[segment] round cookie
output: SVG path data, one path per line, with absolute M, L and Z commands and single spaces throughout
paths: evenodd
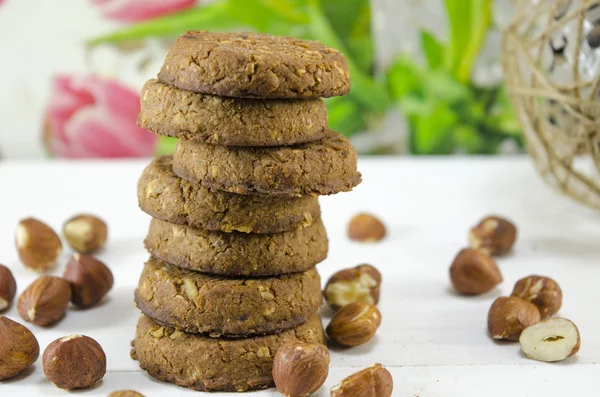
M 156 219 L 152 219 L 145 243 L 145 247 L 152 256 L 179 267 L 201 272 L 226 276 L 247 276 L 256 277 L 286 274 L 308 270 L 326 258 L 328 249 L 328 241 L 326 232 L 320 217 L 313 224 L 288 232 L 272 234 L 257 234 L 213 232 L 170 223 Z
M 186 91 L 169 86 L 155 79 L 147 82 L 142 90 L 141 110 L 138 119 L 138 125 L 157 134 L 185 139 L 198 140 L 210 144 L 233 146 L 276 146 L 289 145 L 319 140 L 325 135 L 327 124 L 327 112 L 325 104 L 322 99 L 271 100 L 243 99 L 228 98 Z
M 294 146 L 261 148 L 228 147 L 209 145 L 194 141 L 181 141 L 177 144 L 173 157 L 173 170 L 179 176 L 194 182 L 199 182 L 207 187 L 245 195 L 293 196 L 314 195 L 327 195 L 350 190 L 362 180 L 357 170 L 357 155 L 351 143 L 340 134 L 329 130 L 323 140 Z
M 214 33 L 203 31 L 188 31 L 177 39 L 168 54 L 157 78 L 170 85 L 186 90 L 230 97 L 289 98 L 309 98 L 337 96 L 347 94 L 350 89 L 350 78 L 345 57 L 337 50 L 326 46 L 319 42 L 253 33 Z
M 277 334 L 241 339 L 219 339 L 206 337 L 198 334 L 187 334 L 169 327 L 163 327 L 146 316 L 142 316 L 138 322 L 135 340 L 133 341 L 132 358 L 138 360 L 140 367 L 157 379 L 200 391 L 221 391 L 240 392 L 273 386 L 272 372 L 273 358 L 279 347 L 291 341 L 299 340 L 305 342 L 325 344 L 325 338 L 319 315 L 313 315 L 307 322 L 295 328 Z
M 316 197 L 262 197 L 246 196 L 210 189 L 196 183 L 192 183 L 177 176 L 172 169 L 172 156 L 165 156 L 154 159 L 143 172 L 139 180 L 137 190 L 139 207 L 153 217 L 173 223 L 189 225 L 193 227 L 216 231 L 230 232 L 237 231 L 248 233 L 276 233 L 293 230 L 300 226 L 307 226 L 320 216 L 320 207 Z
M 192 333 L 205 333 L 214 336 L 226 335 L 235 337 L 250 335 L 274 333 L 300 325 L 319 309 L 322 300 L 319 273 L 313 268 L 303 272 L 267 278 L 227 278 L 208 275 L 183 269 L 170 265 L 152 257 L 143 268 L 138 287 L 135 292 L 135 300 L 141 311 L 159 323 L 173 326 Z

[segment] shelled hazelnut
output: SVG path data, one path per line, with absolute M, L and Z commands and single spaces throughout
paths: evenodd
M 451 281 L 454 287 L 459 293 L 467 295 L 476 295 L 485 293 L 491 290 L 504 280 L 494 259 L 490 256 L 481 251 L 470 248 L 467 248 L 460 251 L 454 260 L 450 268 L 450 275 Z
M 68 306 L 71 296 L 71 289 L 67 281 L 59 277 L 45 275 L 39 278 L 26 288 L 20 296 L 17 305 L 17 310 L 21 317 L 25 320 L 41 326 L 46 326 L 51 325 L 62 319 Z
M 393 379 L 390 373 L 380 364 L 374 364 L 374 365 L 356 373 L 344 379 L 337 385 L 332 388 L 330 392 L 330 397 L 391 397 L 393 389 Z
M 523 351 L 526 356 L 537 361 L 550 362 L 554 362 L 561 361 L 576 354 L 579 350 L 581 345 L 580 333 L 577 327 L 572 321 L 562 318 L 553 318 L 537 323 L 527 328 L 522 332 L 519 340 Z
M 24 326 L 3 316 L 0 316 L 0 381 L 14 377 L 33 364 L 39 357 L 40 348 L 37 340 L 31 331 Z
M 77 252 L 87 254 L 94 252 L 104 247 L 107 239 L 108 231 L 106 223 L 96 216 L 88 214 L 80 214 L 68 220 L 63 227 L 63 233 L 69 245 Z
M 374 242 L 379 241 L 385 237 L 386 233 L 385 225 L 376 217 L 370 214 L 365 213 L 361 213 L 354 216 L 351 220 L 348 227 L 348 235 L 350 239 L 362 242 Z
M 327 334 L 331 339 L 340 344 L 346 346 L 357 346 L 366 343 L 373 338 L 381 323 L 381 315 L 375 306 L 362 302 L 353 302 L 341 308 L 332 319 L 326 330 Z
M 471 248 L 478 249 L 489 255 L 502 255 L 508 253 L 512 248 L 515 242 L 517 235 L 517 229 L 513 223 L 506 219 L 496 216 L 488 216 L 482 220 L 479 224 L 473 227 L 470 232 L 469 237 Z
M 56 263 L 62 251 L 62 244 L 60 239 L 53 229 L 44 223 L 36 219 L 31 218 L 27 218 L 20 221 L 17 227 L 15 235 L 15 240 L 18 253 L 23 264 L 28 268 L 38 271 L 46 271 L 52 269 Z
M 517 341 L 524 329 L 539 322 L 541 318 L 538 308 L 529 302 L 517 297 L 499 297 L 493 303 L 488 314 L 488 329 L 493 339 L 501 339 L 513 341 Z
M 77 306 L 81 308 L 86 308 L 94 305 L 100 301 L 109 291 L 113 285 L 113 275 L 109 268 L 102 262 L 90 256 L 76 253 L 69 261 L 63 274 L 63 278 L 69 283 L 72 292 L 71 301 Z
M 558 312 L 562 305 L 562 291 L 559 285 L 553 279 L 546 277 L 534 275 L 523 278 L 517 282 L 511 295 L 521 298 L 532 303 L 538 307 L 542 319 L 546 319 Z
M 303 397 L 313 393 L 321 387 L 327 378 L 329 369 L 330 357 L 329 351 L 325 346 L 315 343 L 307 343 L 299 341 L 294 341 L 285 344 L 278 349 L 275 355 L 272 374 L 276 386 L 278 391 L 287 397 Z
M 334 274 L 327 283 L 324 292 L 326 302 L 335 310 L 354 302 L 359 301 L 375 305 L 379 302 L 380 290 L 382 279 L 380 272 L 374 267 L 368 264 L 364 264 L 355 267 L 341 270 Z
M 0 264 L 0 312 L 6 310 L 10 306 L 13 301 L 16 294 L 16 282 L 12 273 L 8 268 Z

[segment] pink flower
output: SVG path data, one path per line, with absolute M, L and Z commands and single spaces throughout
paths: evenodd
M 198 0 L 92 0 L 92 2 L 100 8 L 102 13 L 108 18 L 120 21 L 131 22 L 149 19 L 168 14 L 171 14 L 194 6 Z
M 139 95 L 114 80 L 107 80 L 92 75 L 88 76 L 58 76 L 54 78 L 50 102 L 46 110 L 44 130 L 44 143 L 49 152 L 59 157 L 74 158 L 92 158 L 143 157 L 153 155 L 156 147 L 156 136 L 142 129 L 136 125 L 137 116 L 140 110 Z

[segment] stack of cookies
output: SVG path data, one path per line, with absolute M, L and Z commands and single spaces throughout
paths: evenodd
M 349 92 L 349 75 L 343 54 L 316 42 L 254 34 L 219 34 L 191 31 L 178 38 L 156 80 L 150 80 L 143 89 L 139 125 L 157 134 L 181 138 L 173 156 L 157 158 L 144 170 L 137 187 L 140 208 L 153 217 L 145 244 L 151 256 L 143 270 L 134 298 L 143 314 L 138 324 L 133 353 L 142 368 L 158 379 L 198 390 L 244 391 L 272 386 L 272 359 L 279 346 L 291 340 L 324 343 L 324 333 L 317 312 L 321 304 L 321 281 L 315 265 L 327 257 L 328 242 L 316 196 L 352 190 L 360 181 L 354 148 L 343 136 L 327 129 L 327 112 L 322 98 Z

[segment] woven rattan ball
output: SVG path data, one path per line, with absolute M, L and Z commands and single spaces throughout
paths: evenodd
M 504 35 L 502 56 L 507 88 L 527 142 L 528 150 L 543 178 L 558 190 L 590 206 L 600 209 L 600 0 L 521 0 L 517 5 L 515 14 Z

